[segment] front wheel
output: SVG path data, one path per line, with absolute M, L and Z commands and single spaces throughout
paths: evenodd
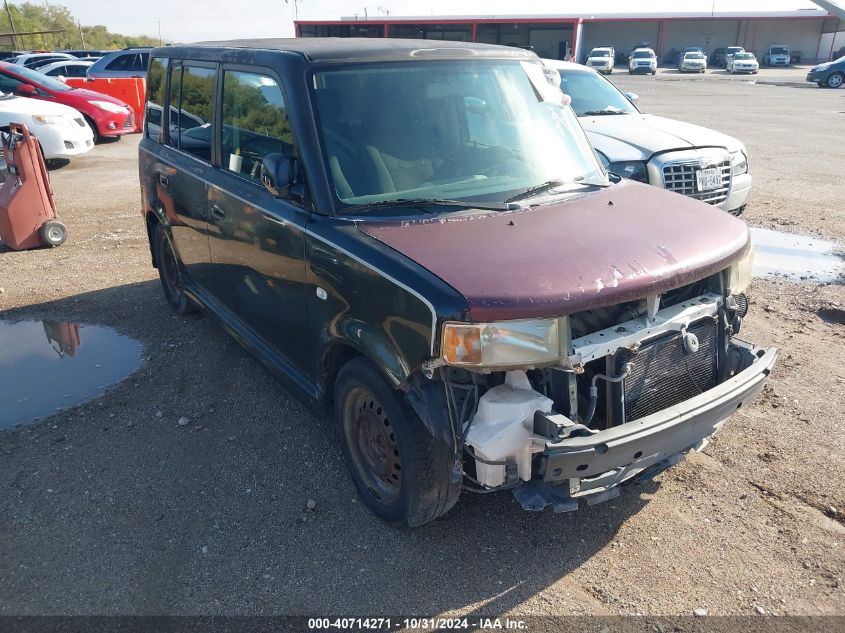
M 843 84 L 843 80 L 845 80 L 845 74 L 837 72 L 832 74 L 827 78 L 826 83 L 827 87 L 834 89 L 840 88 Z
M 452 452 L 446 444 L 432 436 L 413 410 L 405 401 L 401 393 L 394 390 L 386 383 L 374 365 L 364 358 L 356 358 L 344 365 L 338 374 L 334 396 L 335 421 L 344 459 L 361 500 L 377 517 L 396 527 L 419 527 L 446 513 L 456 502 L 460 493 L 460 483 L 451 482 Z
M 100 143 L 102 139 L 97 125 L 93 119 L 87 115 L 83 115 L 86 122 L 91 129 L 93 133 L 93 142 L 95 145 Z
M 184 315 L 192 312 L 196 309 L 184 292 L 184 284 L 183 273 L 168 233 L 164 226 L 160 223 L 156 223 L 153 240 L 154 244 L 154 255 L 166 301 L 174 312 Z

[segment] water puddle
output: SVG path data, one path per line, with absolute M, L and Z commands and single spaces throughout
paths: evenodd
M 105 387 L 123 379 L 140 365 L 141 342 L 118 334 L 111 328 L 45 320 L 12 323 L 0 321 L 0 428 L 8 427 L 49 414 L 58 409 L 74 405 L 103 394 Z
M 751 227 L 751 232 L 756 251 L 753 273 L 755 277 L 777 277 L 797 281 L 823 282 L 842 281 L 845 274 L 845 260 L 842 255 L 836 254 L 838 247 L 835 243 L 816 238 L 786 233 L 768 229 Z

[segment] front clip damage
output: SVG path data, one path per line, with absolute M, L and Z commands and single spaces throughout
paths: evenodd
M 578 497 L 572 496 L 578 493 L 578 486 L 552 485 L 544 481 L 536 479 L 524 483 L 512 490 L 512 494 L 521 505 L 524 510 L 533 511 L 542 511 L 550 505 L 556 513 L 562 513 L 575 511 L 579 509 Z M 630 479 L 623 481 L 620 485 L 638 484 L 649 480 L 682 461 L 685 457 L 685 453 L 678 453 L 651 466 Z M 584 497 L 587 505 L 591 506 L 611 500 L 621 495 L 620 488 L 615 485 Z

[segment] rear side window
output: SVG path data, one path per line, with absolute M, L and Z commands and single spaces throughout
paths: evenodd
M 147 78 L 147 91 L 145 121 L 146 125 L 146 137 L 158 143 L 163 142 L 163 117 L 165 98 L 165 91 L 167 83 L 167 59 L 159 58 L 152 58 Z
M 169 144 L 206 162 L 211 162 L 211 152 L 213 137 L 212 114 L 214 107 L 215 77 L 215 68 L 195 66 L 185 62 L 181 67 L 174 67 L 171 72 L 170 95 L 170 117 Z
M 114 71 L 141 72 L 145 71 L 149 55 L 148 53 L 128 53 L 119 56 L 113 60 L 107 65 L 106 70 Z
M 294 154 L 293 141 L 282 90 L 276 80 L 269 76 L 256 73 L 233 71 L 225 71 L 223 85 L 222 154 L 222 167 L 256 182 L 260 182 L 260 169 L 264 157 L 271 153 Z
M 134 56 L 133 54 L 124 54 L 118 56 L 114 59 L 106 66 L 106 70 L 117 71 L 124 71 L 131 70 L 131 66 Z

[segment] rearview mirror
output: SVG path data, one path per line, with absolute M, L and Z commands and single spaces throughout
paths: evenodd
M 19 84 L 15 89 L 15 93 L 20 95 L 27 96 L 32 95 L 36 93 L 36 89 L 33 85 L 27 84 Z
M 279 153 L 270 153 L 263 158 L 260 178 L 266 189 L 277 198 L 293 198 L 291 189 L 298 182 L 299 165 L 296 158 Z
M 625 92 L 624 95 L 627 99 L 633 103 L 635 103 L 638 99 L 639 98 L 637 94 L 632 92 Z

